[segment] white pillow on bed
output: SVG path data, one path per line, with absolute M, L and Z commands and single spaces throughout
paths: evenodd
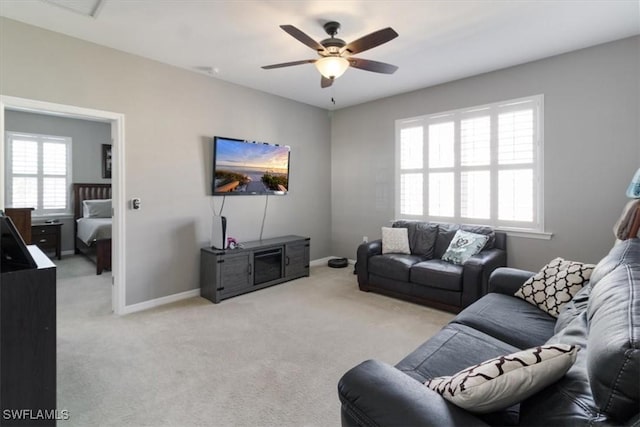
M 112 206 L 111 199 L 95 199 L 93 200 L 83 200 L 83 218 L 112 218 Z

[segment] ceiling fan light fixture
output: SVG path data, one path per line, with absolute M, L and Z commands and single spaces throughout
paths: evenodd
M 343 75 L 349 66 L 349 61 L 343 57 L 335 56 L 327 56 L 316 61 L 315 63 L 316 67 L 321 74 L 326 78 L 331 79 L 335 79 Z

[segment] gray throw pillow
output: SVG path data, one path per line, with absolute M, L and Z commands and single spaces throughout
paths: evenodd
M 88 218 L 112 218 L 112 204 L 111 199 L 96 199 L 94 200 L 83 200 L 83 217 Z

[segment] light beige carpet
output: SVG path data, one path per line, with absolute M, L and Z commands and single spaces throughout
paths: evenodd
M 58 422 L 60 426 L 340 426 L 337 382 L 344 372 L 364 360 L 374 358 L 394 364 L 441 328 L 453 316 L 447 313 L 359 290 L 351 268 L 312 267 L 310 277 L 279 285 L 214 304 L 200 297 L 119 318 L 110 313 L 110 274 L 94 275 L 94 266 L 82 257 L 70 256 L 58 262 L 58 326 L 57 330 L 58 408 L 69 410 L 70 420 Z

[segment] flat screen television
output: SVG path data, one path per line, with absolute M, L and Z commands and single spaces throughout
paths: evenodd
M 212 195 L 283 195 L 287 193 L 289 188 L 289 171 L 290 147 L 257 142 L 252 142 L 216 136 L 214 137 Z

